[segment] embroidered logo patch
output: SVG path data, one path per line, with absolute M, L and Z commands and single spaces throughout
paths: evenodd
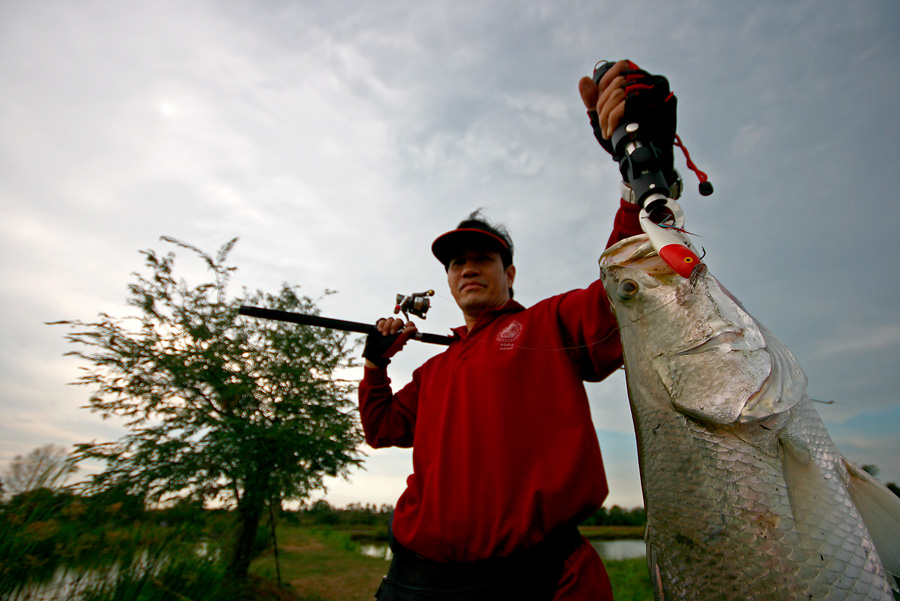
M 501 350 L 508 350 L 512 349 L 516 340 L 521 336 L 523 329 L 522 323 L 517 320 L 514 320 L 498 334 L 496 339 L 499 344 Z

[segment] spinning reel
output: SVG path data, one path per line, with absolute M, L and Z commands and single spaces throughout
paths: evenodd
M 430 309 L 430 297 L 435 294 L 434 290 L 428 290 L 424 292 L 412 293 L 408 295 L 396 294 L 396 304 L 394 310 L 394 314 L 403 313 L 407 321 L 409 320 L 409 314 L 425 319 L 427 311 Z

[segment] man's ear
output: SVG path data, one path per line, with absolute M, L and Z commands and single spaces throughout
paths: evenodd
M 509 287 L 512 288 L 515 279 L 516 269 L 514 265 L 509 265 L 506 269 L 506 274 L 508 279 Z

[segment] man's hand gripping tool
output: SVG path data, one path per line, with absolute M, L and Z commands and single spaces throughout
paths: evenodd
M 677 274 L 689 279 L 700 275 L 705 267 L 683 232 L 684 216 L 681 208 L 672 196 L 678 196 L 680 185 L 675 186 L 678 192 L 672 193 L 665 176 L 667 157 L 652 139 L 652 132 L 642 130 L 639 121 L 626 118 L 617 127 L 607 142 L 598 135 L 598 139 L 619 164 L 623 179 L 630 184 L 636 202 L 641 208 L 638 221 L 659 255 Z M 598 85 L 603 75 L 616 63 L 601 60 L 595 67 L 592 79 Z M 699 188 L 702 195 L 712 194 L 712 186 L 704 180 Z M 672 135 L 674 138 L 674 115 L 673 111 Z M 631 63 L 632 71 L 638 67 Z M 595 132 L 599 129 L 595 123 Z

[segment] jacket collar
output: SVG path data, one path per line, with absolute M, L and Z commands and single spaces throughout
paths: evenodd
M 523 311 L 525 307 L 513 299 L 509 299 L 503 306 L 496 308 L 487 310 L 479 316 L 472 330 L 468 331 L 465 325 L 452 329 L 458 338 L 464 340 L 469 336 L 482 329 L 491 323 L 500 316 L 507 313 L 513 313 Z

